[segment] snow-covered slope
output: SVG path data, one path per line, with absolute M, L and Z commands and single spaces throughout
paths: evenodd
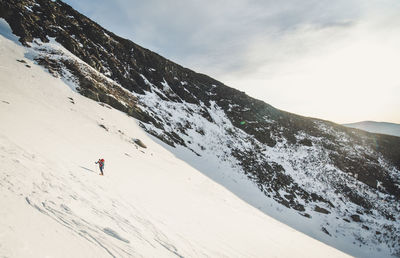
M 391 123 L 385 122 L 365 121 L 361 122 L 345 124 L 343 125 L 347 127 L 359 129 L 374 133 L 386 134 L 388 135 L 399 136 L 400 138 L 400 124 Z
M 183 257 L 341 257 L 346 255 L 287 226 L 266 215 L 240 199 L 167 150 L 165 144 L 143 131 L 136 120 L 119 111 L 79 95 L 71 88 L 72 82 L 68 85 L 61 79 L 53 76 L 31 60 L 35 50 L 21 46 L 0 34 L 0 207 L 0 256 L 9 257 L 170 257 L 176 256 Z M 106 159 L 105 176 L 99 176 L 94 161 L 101 157 Z M 148 145 L 146 149 L 140 147 L 133 142 L 134 137 Z M 2 33 L 5 26 L 2 20 Z
M 100 103 L 105 108 L 111 106 L 138 120 L 139 126 L 152 136 L 173 155 L 262 212 L 308 235 L 354 256 L 369 257 L 386 257 L 400 254 L 400 206 L 400 137 L 369 133 L 317 119 L 304 117 L 277 109 L 244 93 L 229 87 L 214 79 L 187 69 L 105 29 L 60 1 L 40 0 L 0 0 L 0 16 L 6 20 L 25 48 L 25 59 L 18 59 L 23 67 L 23 61 L 38 64 L 80 94 Z M 117 133 L 130 142 L 133 135 L 119 132 L 105 121 L 97 121 L 100 129 Z M 52 99 L 51 91 L 42 86 L 42 94 Z M 70 102 L 77 108 L 76 96 Z M 6 32 L 7 37 L 16 41 L 15 37 Z

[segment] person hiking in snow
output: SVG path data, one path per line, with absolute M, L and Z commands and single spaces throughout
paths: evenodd
M 96 162 L 95 163 L 95 164 L 99 164 L 99 168 L 101 172 L 100 176 L 101 175 L 105 175 L 103 173 L 104 165 L 104 161 L 105 163 L 104 159 L 100 159 Z

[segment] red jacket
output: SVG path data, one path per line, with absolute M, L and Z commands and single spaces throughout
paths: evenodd
M 104 166 L 104 159 L 99 159 L 99 161 L 95 163 L 97 164 L 98 162 L 99 166 L 103 167 L 101 166 Z

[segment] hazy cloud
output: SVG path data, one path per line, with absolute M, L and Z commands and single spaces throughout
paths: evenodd
M 114 32 L 128 38 L 187 66 L 199 69 L 214 66 L 217 74 L 226 70 L 246 68 L 248 64 L 247 52 L 253 43 L 262 44 L 261 40 L 270 40 L 274 36 L 277 40 L 299 29 L 303 29 L 303 25 L 312 26 L 319 28 L 347 25 L 361 15 L 360 4 L 364 1 L 346 1 L 310 0 L 306 1 L 288 0 L 281 3 L 274 1 L 241 0 L 231 1 L 221 0 L 209 1 L 191 0 L 193 1 L 181 0 L 168 1 L 162 0 L 134 1 L 120 0 L 113 1 L 99 0 L 85 1 L 67 0 L 65 1 Z

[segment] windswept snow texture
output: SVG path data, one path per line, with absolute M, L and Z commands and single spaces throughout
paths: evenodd
M 384 122 L 365 121 L 361 122 L 346 124 L 343 125 L 352 128 L 360 129 L 366 131 L 374 133 L 377 133 L 391 135 L 400 137 L 400 124 L 390 123 Z
M 346 257 L 343 253 L 288 227 L 254 208 L 177 157 L 165 148 L 163 143 L 144 132 L 136 120 L 119 111 L 84 97 L 74 91 L 73 81 L 66 77 L 60 79 L 36 64 L 31 58 L 41 51 L 34 48 L 23 48 L 0 34 L 0 257 L 7 257 L 335 257 Z M 101 176 L 94 162 L 100 157 L 105 159 L 105 176 Z M 215 119 L 224 119 L 221 112 L 216 106 L 212 108 Z M 139 139 L 147 145 L 146 149 L 139 147 L 132 139 Z M 156 101 L 154 94 L 147 94 L 142 101 Z M 56 48 L 52 42 L 45 47 Z M 200 147 L 191 146 L 194 150 L 201 151 Z M 232 180 L 241 177 L 227 175 Z M 213 127 L 217 137 L 219 128 Z M 194 156 L 193 162 L 202 161 Z M 188 138 L 197 136 L 195 132 Z M 223 167 L 229 163 L 220 163 Z

